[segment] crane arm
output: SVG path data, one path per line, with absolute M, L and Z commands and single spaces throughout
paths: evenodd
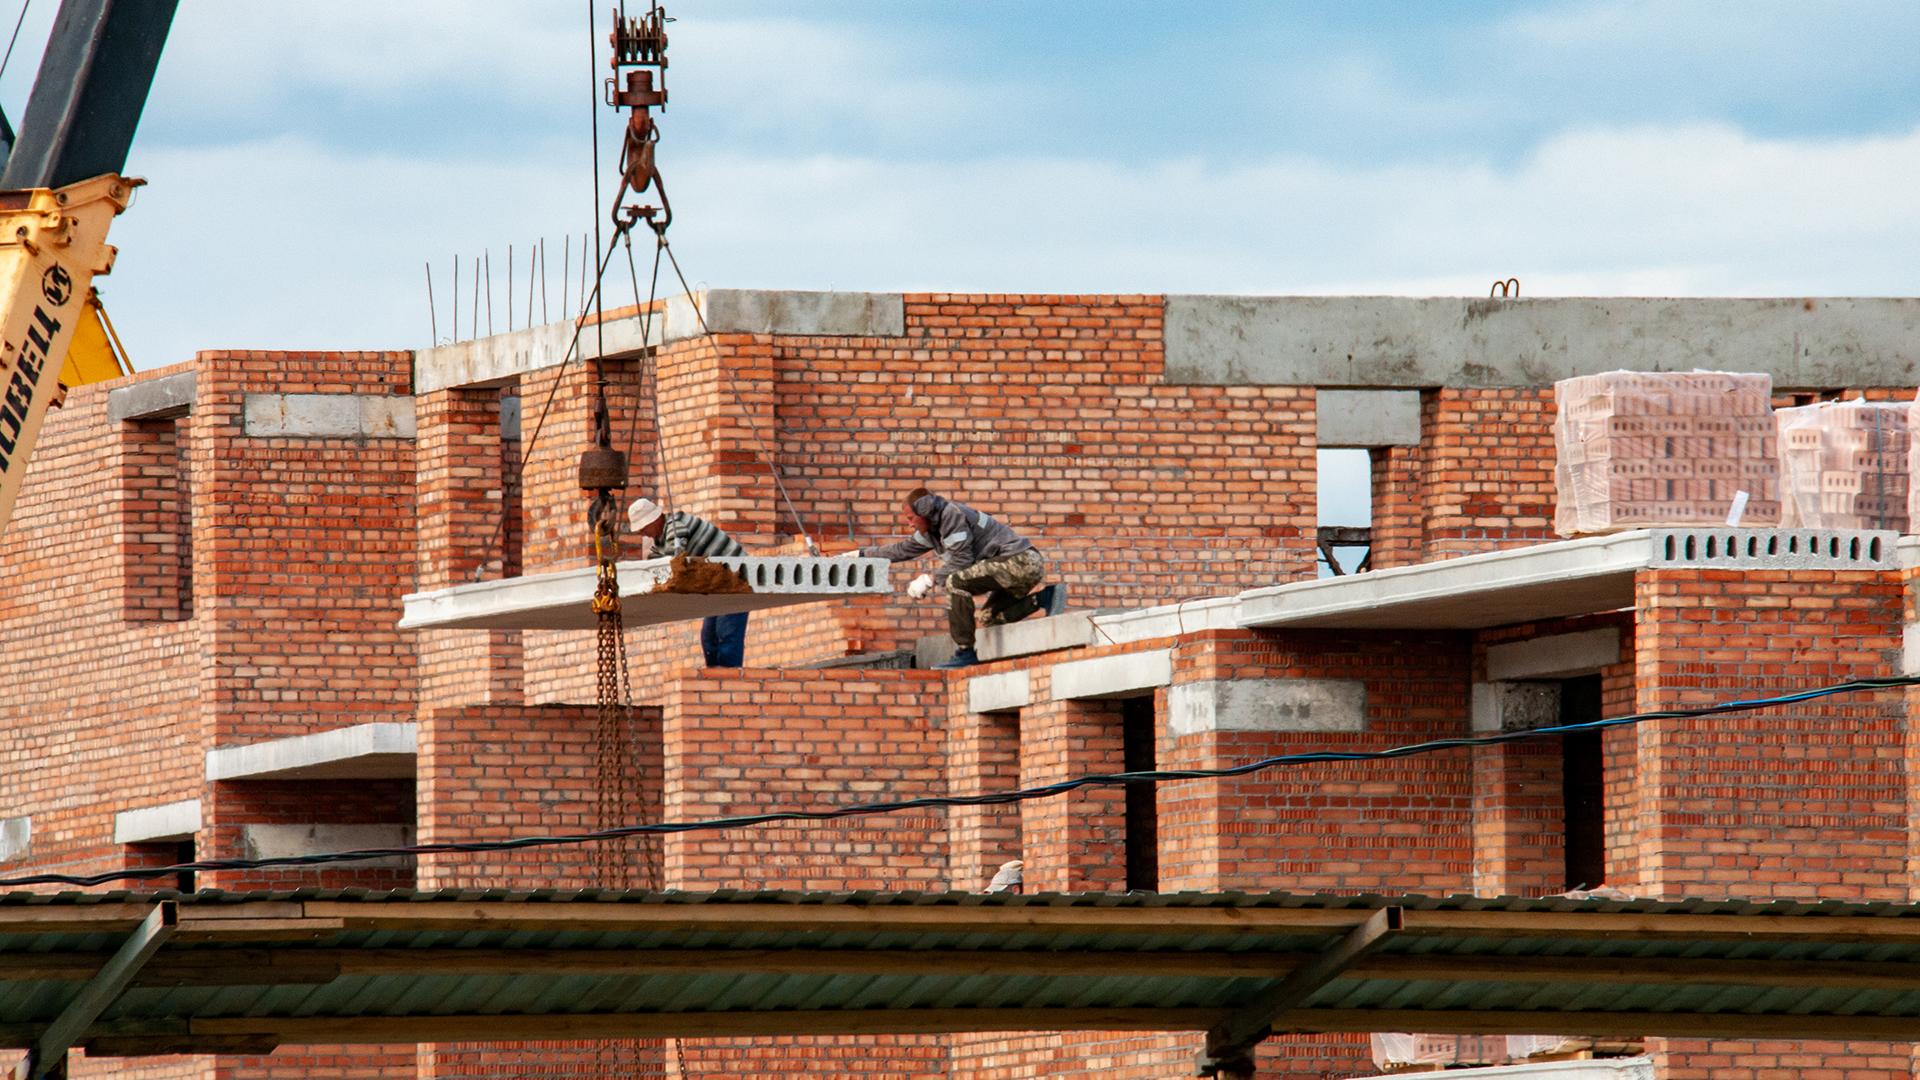
M 70 347 L 85 318 L 99 318 L 92 300 L 92 278 L 110 271 L 116 252 L 105 242 L 112 219 L 126 207 L 136 183 L 120 176 L 178 0 L 63 0 L 16 140 L 7 145 L 0 189 L 0 531 L 5 530 L 46 412 L 63 397 L 64 384 L 112 376 L 118 365 L 68 361 Z

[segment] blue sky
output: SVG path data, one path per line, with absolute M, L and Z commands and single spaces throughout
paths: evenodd
M 1920 4 L 1635 2 L 1329 4 L 688 0 L 674 5 L 672 91 L 660 153 L 679 212 L 675 247 L 697 284 L 806 288 L 1481 294 L 1492 279 L 1519 275 L 1528 295 L 1915 294 L 1913 176 L 1920 175 L 1920 70 L 1906 54 L 1920 35 Z M 424 263 L 436 266 L 444 339 L 449 263 L 492 250 L 496 329 L 505 328 L 505 248 L 547 236 L 557 278 L 559 237 L 592 228 L 587 3 L 425 0 L 304 4 L 184 0 L 130 164 L 151 183 L 115 230 L 122 261 L 102 288 L 140 367 L 160 366 L 212 347 L 418 347 L 429 339 Z M 54 2 L 35 0 L 0 99 L 18 118 Z M 618 120 L 602 113 L 602 178 L 610 176 Z

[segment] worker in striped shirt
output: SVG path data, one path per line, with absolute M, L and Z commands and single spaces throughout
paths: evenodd
M 707 558 L 746 555 L 745 549 L 725 531 L 698 516 L 678 511 L 665 512 L 652 500 L 640 497 L 631 504 L 628 511 L 630 532 L 640 539 L 641 558 L 682 555 Z M 706 617 L 702 622 L 701 643 L 706 666 L 714 668 L 740 668 L 743 662 L 748 612 Z

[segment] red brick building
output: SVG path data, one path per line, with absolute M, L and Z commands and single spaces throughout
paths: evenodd
M 1040 544 L 1077 610 L 982 635 L 983 666 L 949 674 L 908 666 L 941 612 L 891 594 L 754 614 L 744 670 L 702 670 L 691 622 L 628 632 L 636 711 L 619 778 L 632 820 L 686 819 L 889 797 L 990 791 L 1133 767 L 1219 767 L 1298 750 L 1364 749 L 1780 692 L 1913 669 L 1908 550 L 1893 534 L 1687 528 L 1567 542 L 1553 535 L 1552 381 L 1573 373 L 1718 365 L 1772 373 L 1782 405 L 1840 392 L 1910 398 L 1920 306 L 1908 301 L 1515 301 L 715 293 L 702 297 L 714 336 L 695 335 L 685 297 L 651 320 L 616 312 L 604 326 L 615 439 L 633 450 L 634 488 L 717 521 L 760 555 L 799 551 L 798 518 L 830 551 L 894 534 L 900 493 L 920 482 L 994 512 Z M 563 357 L 569 328 L 544 328 L 417 353 L 221 353 L 76 393 L 51 420 L 0 556 L 0 737 L 12 781 L 0 806 L 0 872 L 68 871 L 591 829 L 603 784 L 590 632 L 398 628 L 404 595 L 585 565 L 585 506 L 573 470 L 589 431 L 592 375 Z M 1883 691 L 1705 720 L 1661 720 L 1589 735 L 978 808 L 677 836 L 630 845 L 615 873 L 585 847 L 199 875 L 195 887 L 980 889 L 1004 860 L 1023 858 L 1028 891 L 1240 890 L 1537 895 L 1602 884 L 1644 897 L 1912 899 L 1914 750 L 1902 693 Z M 92 1065 L 142 1076 L 599 1076 L 603 1075 L 1166 1076 L 1188 1072 L 1199 1038 L 1118 1034 L 397 1047 Z M 1658 1076 L 1907 1078 L 1911 1047 L 1649 1041 Z M 1319 449 L 1368 451 L 1374 573 L 1315 582 Z M 1276 1038 L 1262 1052 L 1263 1076 L 1372 1074 L 1364 1036 Z

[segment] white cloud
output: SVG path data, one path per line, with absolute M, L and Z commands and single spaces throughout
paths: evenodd
M 1519 275 L 1528 294 L 1914 294 L 1910 258 L 1920 227 L 1903 194 L 1920 168 L 1920 133 L 1860 140 L 1767 140 L 1709 126 L 1595 131 L 1558 136 L 1510 171 L 1470 163 L 1347 169 L 1304 159 L 1220 169 L 1192 160 L 1137 162 L 1021 158 L 936 165 L 841 158 L 700 157 L 675 163 L 676 251 L 699 284 L 800 288 L 1483 294 L 1493 278 Z M 115 232 L 124 256 L 106 290 L 143 367 L 182 358 L 192 347 L 413 347 L 428 337 L 422 263 L 492 244 L 499 278 L 506 244 L 587 222 L 578 182 L 575 163 L 536 160 L 460 166 L 453 185 L 442 161 L 352 156 L 290 139 L 201 152 L 165 151 L 150 158 L 155 183 Z M 608 288 L 616 298 L 631 292 L 622 272 Z M 504 328 L 504 297 L 496 298 L 496 327 Z

